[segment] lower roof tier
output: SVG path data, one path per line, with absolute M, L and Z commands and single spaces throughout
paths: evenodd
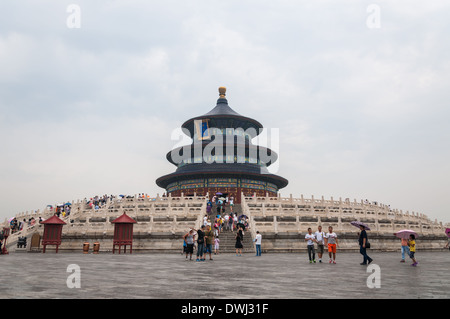
M 278 193 L 278 187 L 274 184 L 270 182 L 248 177 L 247 178 L 223 177 L 198 178 L 184 179 L 179 181 L 175 181 L 167 185 L 166 189 L 167 193 L 172 193 L 176 191 L 180 191 L 186 194 L 190 192 L 205 193 L 204 190 L 227 190 L 236 194 L 238 189 L 246 193 L 251 193 L 254 191 L 260 191 L 274 193 Z

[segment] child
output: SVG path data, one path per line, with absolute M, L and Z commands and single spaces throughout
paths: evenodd
M 409 250 L 409 255 L 413 262 L 414 263 L 410 266 L 417 266 L 418 262 L 416 260 L 414 255 L 415 255 L 416 248 L 415 241 L 415 237 L 412 233 L 408 242 Z
M 307 245 L 309 260 L 310 263 L 316 263 L 315 258 L 314 242 L 316 242 L 316 239 L 314 234 L 312 234 L 312 229 L 310 228 L 308 228 L 308 234 L 306 234 L 305 239 L 306 242 L 307 240 Z
M 214 241 L 214 250 L 215 250 L 214 254 L 217 255 L 219 250 L 219 245 L 220 241 L 218 236 L 217 236 Z

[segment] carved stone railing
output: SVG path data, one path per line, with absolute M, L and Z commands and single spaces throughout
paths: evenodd
M 112 234 L 114 225 L 110 222 L 124 213 L 137 221 L 135 225 L 135 232 L 151 233 L 154 231 L 174 234 L 177 232 L 184 231 L 190 227 L 199 228 L 202 222 L 202 218 L 206 210 L 207 196 L 194 196 L 187 197 L 183 196 L 179 197 L 166 197 L 142 198 L 135 196 L 129 198 L 125 197 L 116 197 L 111 200 L 109 198 L 104 205 L 96 209 L 95 206 L 89 207 L 86 200 L 78 200 L 71 203 L 71 207 L 70 214 L 64 217 L 59 217 L 67 223 L 63 228 L 63 235 L 74 234 L 81 235 L 89 233 Z M 26 223 L 21 231 L 18 231 L 10 235 L 7 242 L 9 247 L 13 246 L 19 237 L 23 236 L 28 237 L 36 231 L 42 233 L 43 229 L 43 225 L 39 224 L 39 217 L 45 220 L 49 218 L 55 214 L 54 209 L 47 208 L 42 211 L 29 212 L 17 214 L 16 217 L 19 221 L 24 219 L 28 221 L 32 216 L 35 220 L 35 224 L 30 226 Z M 8 227 L 9 223 L 6 219 L 3 226 Z
M 332 225 L 335 230 L 357 232 L 358 228 L 350 225 L 350 221 L 356 220 L 366 222 L 371 228 L 373 232 L 384 233 L 392 233 L 401 229 L 410 228 L 423 235 L 442 234 L 446 227 L 442 222 L 432 221 L 424 214 L 405 212 L 377 202 L 359 201 L 339 198 L 339 200 L 330 199 L 326 201 L 323 196 L 319 200 L 313 197 L 305 198 L 302 194 L 300 198 L 286 197 L 279 196 L 275 197 L 242 196 L 243 207 L 253 216 L 262 216 L 264 221 L 259 224 L 271 228 L 276 233 L 283 227 L 291 232 L 304 231 L 308 224 L 315 226 L 319 224 Z M 291 218 L 285 218 L 288 216 L 295 217 L 295 221 Z M 268 221 L 269 216 L 273 221 Z M 308 221 L 307 217 L 312 219 Z

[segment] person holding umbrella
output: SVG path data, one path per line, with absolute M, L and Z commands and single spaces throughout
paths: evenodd
M 402 258 L 400 262 L 404 263 L 405 261 L 405 254 L 409 256 L 410 256 L 410 248 L 408 244 L 408 240 L 410 235 L 414 235 L 415 239 L 417 237 L 417 233 L 412 230 L 408 229 L 403 229 L 393 234 L 397 237 L 401 239 L 402 251 L 401 249 L 402 254 Z
M 368 242 L 368 239 L 365 226 L 361 224 L 360 227 L 361 232 L 360 233 L 359 237 L 360 253 L 361 254 L 363 255 L 363 262 L 359 264 L 364 265 L 370 264 L 373 260 L 373 259 L 368 256 L 366 250 Z
M 408 240 L 405 238 L 401 238 L 401 260 L 400 262 L 404 263 L 405 261 L 405 254 L 408 255 L 409 255 L 409 251 Z
M 363 256 L 363 262 L 359 264 L 364 265 L 370 264 L 374 260 L 368 256 L 366 250 L 368 248 L 370 248 L 370 244 L 369 244 L 367 235 L 366 230 L 370 230 L 369 226 L 362 222 L 358 221 L 353 221 L 350 223 L 354 226 L 359 228 L 361 232 L 359 234 L 359 238 L 358 240 L 360 248 L 360 252 Z

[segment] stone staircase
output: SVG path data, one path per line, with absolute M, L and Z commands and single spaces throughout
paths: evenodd
M 232 231 L 227 231 L 223 230 L 219 235 L 220 242 L 220 246 L 219 252 L 222 253 L 235 253 L 236 251 L 235 247 L 236 239 L 235 240 L 236 235 L 236 231 L 230 232 Z M 250 232 L 246 231 L 244 231 L 244 237 L 242 253 L 246 253 L 255 252 L 254 246 L 252 240 Z
M 222 231 L 219 235 L 220 242 L 219 249 L 219 253 L 235 253 L 236 251 L 235 247 L 236 239 L 236 231 L 227 231 L 224 226 Z M 250 231 L 244 231 L 244 236 L 242 253 L 251 253 L 255 252 L 254 246 L 251 235 Z M 233 212 L 240 216 L 242 213 L 242 209 L 240 204 L 235 204 L 233 208 Z M 214 217 L 216 216 L 216 208 L 214 204 L 213 206 L 212 213 L 208 216 L 210 221 L 214 221 Z M 226 208 L 225 214 L 229 215 L 230 211 L 230 207 L 228 205 Z

